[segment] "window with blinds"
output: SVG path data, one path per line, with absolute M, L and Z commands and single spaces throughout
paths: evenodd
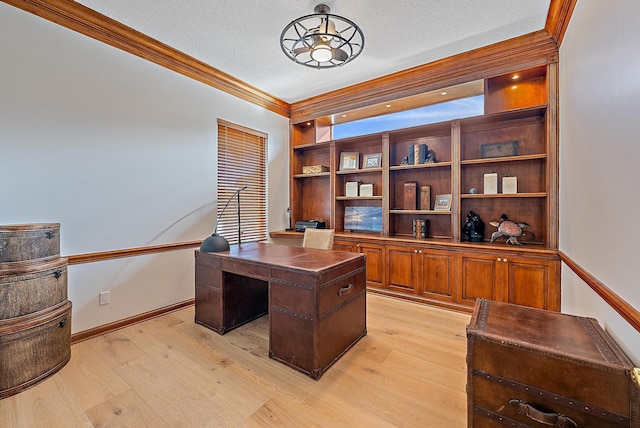
M 260 132 L 218 119 L 218 192 L 217 207 L 218 217 L 224 210 L 217 227 L 217 232 L 228 240 L 230 244 L 239 243 L 239 220 L 241 225 L 241 242 L 254 242 L 266 239 L 267 214 L 266 209 L 266 179 L 267 135 Z M 238 216 L 238 195 L 240 202 L 240 220 Z M 236 192 L 246 186 L 246 189 Z

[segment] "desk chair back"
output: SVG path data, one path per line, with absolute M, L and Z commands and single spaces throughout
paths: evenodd
M 305 231 L 302 246 L 309 248 L 326 249 L 328 250 L 333 248 L 334 234 L 334 229 L 314 229 L 306 228 Z

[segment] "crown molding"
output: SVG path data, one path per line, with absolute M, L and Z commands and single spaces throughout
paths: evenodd
M 290 105 L 286 102 L 271 95 L 211 66 L 93 10 L 71 0 L 0 0 L 5 3 L 122 50 L 147 60 L 229 94 L 283 116 L 289 117 Z
M 295 122 L 357 109 L 373 104 L 385 102 L 471 81 L 508 73 L 514 71 L 552 63 L 558 60 L 556 44 L 545 30 L 535 32 L 442 59 L 317 96 L 291 104 L 291 119 Z
M 563 38 L 569 24 L 570 19 L 576 4 L 578 0 L 551 0 L 546 22 L 545 29 L 559 48 Z

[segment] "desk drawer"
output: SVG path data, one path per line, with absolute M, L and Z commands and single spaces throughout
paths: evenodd
M 318 313 L 322 316 L 333 309 L 342 305 L 349 301 L 356 295 L 365 289 L 365 271 L 363 267 L 352 272 L 339 277 L 328 283 L 321 285 L 318 300 Z

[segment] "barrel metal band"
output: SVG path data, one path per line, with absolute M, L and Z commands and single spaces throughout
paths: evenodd
M 302 289 L 307 291 L 311 291 L 314 290 L 314 287 L 310 285 L 304 284 L 299 283 L 282 279 L 278 278 L 271 278 L 269 282 L 281 284 L 287 286 Z
M 311 316 L 310 316 L 302 314 L 283 308 L 276 306 L 271 306 L 271 310 L 274 311 L 282 313 L 289 316 L 307 321 L 312 321 L 315 319 Z
M 616 413 L 610 411 L 606 409 L 577 400 L 537 388 L 533 386 L 492 374 L 481 370 L 473 369 L 473 375 L 481 379 L 509 388 L 513 390 L 531 395 L 552 402 L 557 403 L 563 406 L 604 419 L 620 423 L 623 422 L 629 423 L 629 417 Z
M 519 428 L 531 428 L 530 425 L 519 422 L 512 419 L 489 410 L 478 406 L 474 406 L 474 413 L 483 416 L 492 420 L 504 426 Z
M 337 283 L 341 282 L 362 272 L 365 271 L 365 267 L 363 266 L 359 268 L 341 276 L 327 282 L 321 285 L 320 288 L 322 289 L 330 287 L 336 284 Z
M 361 296 L 366 290 L 363 289 L 362 291 L 353 295 L 344 301 L 340 304 L 334 307 L 331 310 L 319 316 L 320 320 L 323 320 L 329 317 L 343 308 L 347 306 L 353 301 Z

